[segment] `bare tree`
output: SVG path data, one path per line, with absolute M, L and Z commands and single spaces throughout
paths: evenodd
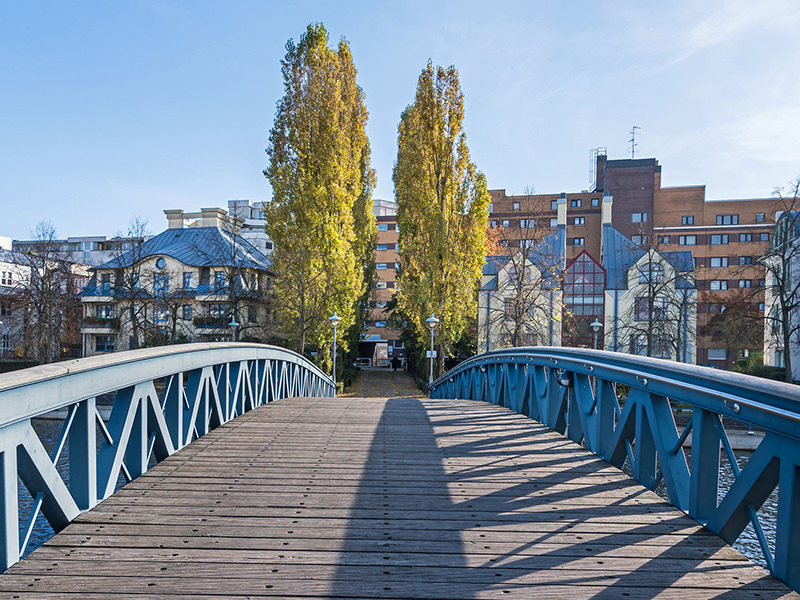
M 130 327 L 130 349 L 139 348 L 144 341 L 149 325 L 147 319 L 149 303 L 151 299 L 142 280 L 142 267 L 145 256 L 144 244 L 150 235 L 146 219 L 136 216 L 130 220 L 124 242 L 115 246 L 112 259 L 116 264 L 112 279 L 112 273 L 100 273 L 96 285 L 101 295 L 115 296 L 118 300 L 120 322 Z
M 247 241 L 242 234 L 242 220 L 235 217 L 228 217 L 220 220 L 219 234 L 203 246 L 195 245 L 195 251 L 204 258 L 206 262 L 214 267 L 213 275 L 210 268 L 201 272 L 201 286 L 206 285 L 209 292 L 217 294 L 221 300 L 216 305 L 226 305 L 225 315 L 207 315 L 204 317 L 224 321 L 223 328 L 231 321 L 237 322 L 238 331 L 236 335 L 237 339 L 269 339 L 273 333 L 271 312 L 272 281 L 266 272 L 266 265 L 261 262 L 262 257 L 260 251 Z
M 663 252 L 652 237 L 644 233 L 637 238 L 639 249 L 634 255 L 636 259 L 627 272 L 629 293 L 634 293 L 633 301 L 621 320 L 618 331 L 622 346 L 634 354 L 674 359 L 680 362 L 691 362 L 695 336 L 697 303 L 693 263 L 689 252 Z
M 55 227 L 48 221 L 40 221 L 32 233 L 33 243 L 27 252 L 14 253 L 15 258 L 28 274 L 27 280 L 19 282 L 19 292 L 27 314 L 25 330 L 26 345 L 34 358 L 42 363 L 48 363 L 62 359 L 68 346 L 78 344 L 81 313 L 77 280 L 80 274 L 74 264 L 67 260 L 67 256 L 56 236 Z
M 526 190 L 526 197 L 520 197 L 519 209 L 514 212 L 513 219 L 492 220 L 489 238 L 493 250 L 502 249 L 506 252 L 498 256 L 491 256 L 487 259 L 496 265 L 497 275 L 494 289 L 484 290 L 481 311 L 487 338 L 491 337 L 502 346 L 514 346 L 554 344 L 554 321 L 561 314 L 560 303 L 557 299 L 562 287 L 563 256 L 548 241 L 552 231 L 549 222 L 549 206 L 544 205 L 545 200 L 540 196 L 533 196 L 532 190 Z
M 765 326 L 765 335 L 768 344 L 778 355 L 782 356 L 785 369 L 785 380 L 790 383 L 794 378 L 794 363 L 800 344 L 800 244 L 797 237 L 800 232 L 800 215 L 798 203 L 800 199 L 800 178 L 788 190 L 776 189 L 780 208 L 770 249 L 762 259 L 766 271 Z

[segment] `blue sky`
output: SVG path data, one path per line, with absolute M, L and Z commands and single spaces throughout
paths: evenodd
M 123 233 L 132 216 L 146 217 L 153 232 L 165 229 L 164 209 L 222 206 L 231 198 L 270 199 L 270 189 L 261 172 L 268 160 L 264 151 L 282 88 L 279 63 L 288 37 L 298 39 L 309 22 L 324 22 L 334 44 L 343 35 L 350 43 L 371 117 L 368 128 L 378 180 L 375 198 L 393 198 L 391 176 L 400 112 L 413 98 L 417 78 L 427 61 L 458 67 L 465 96 L 467 140 L 474 160 L 492 188 L 506 188 L 509 193 L 577 191 L 588 187 L 590 149 L 605 145 L 611 158 L 627 158 L 630 126 L 641 126 L 636 157 L 656 157 L 663 166 L 663 186 L 706 184 L 708 199 L 763 197 L 800 176 L 800 45 L 795 37 L 800 23 L 800 5 L 795 0 L 632 2 L 437 2 L 277 2 L 234 0 L 224 2 L 149 0 L 118 2 L 0 0 L 0 201 L 4 209 L 0 235 L 24 239 L 43 218 L 51 220 L 60 236 Z

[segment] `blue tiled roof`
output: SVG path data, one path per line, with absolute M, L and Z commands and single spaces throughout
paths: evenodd
M 606 270 L 606 289 L 627 289 L 627 271 L 646 254 L 646 250 L 640 246 L 634 243 L 609 224 L 604 224 L 603 229 L 603 266 Z M 662 257 L 679 272 L 690 272 L 694 270 L 693 258 L 691 251 L 665 251 L 657 253 Z M 693 288 L 694 284 L 681 276 L 676 281 L 676 286 L 684 288 Z
M 215 227 L 197 227 L 199 228 L 169 229 L 145 241 L 139 251 L 139 259 L 157 256 L 168 256 L 188 266 L 208 267 L 234 264 L 243 268 L 271 269 L 271 260 L 243 237 L 238 237 L 234 240 L 232 234 Z M 95 268 L 97 269 L 113 269 L 130 266 L 135 259 L 134 251 L 130 251 Z M 236 247 L 236 256 L 232 262 L 231 251 Z
M 541 272 L 543 276 L 543 286 L 550 280 L 554 286 L 559 282 L 556 276 L 565 268 L 565 227 L 559 226 L 552 232 L 539 241 L 528 253 L 528 258 Z M 505 255 L 495 255 L 487 256 L 482 272 L 483 276 L 493 276 L 490 280 L 482 286 L 480 290 L 497 290 L 497 274 L 513 259 L 511 254 Z

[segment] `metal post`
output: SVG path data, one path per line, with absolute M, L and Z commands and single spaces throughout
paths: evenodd
M 431 338 L 430 361 L 430 366 L 429 385 L 433 383 L 433 377 L 434 345 L 434 331 L 439 321 L 432 313 L 431 315 L 426 321 L 431 331 Z
M 341 319 L 335 312 L 330 318 L 329 316 L 329 321 L 333 328 L 332 369 L 332 377 L 334 385 L 334 394 L 335 396 L 336 384 L 336 365 L 337 343 L 337 327 Z

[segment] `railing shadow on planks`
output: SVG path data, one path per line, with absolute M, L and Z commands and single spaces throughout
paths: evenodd
M 0 526 L 0 568 L 6 569 L 24 554 L 39 511 L 57 532 L 78 516 L 115 492 L 120 479 L 125 483 L 212 429 L 260 405 L 285 397 L 304 396 L 333 397 L 333 381 L 305 358 L 289 350 L 257 344 L 234 343 L 194 344 L 128 351 L 35 367 L 0 375 Z M 64 424 L 54 450 L 49 455 L 33 428 L 30 420 L 56 410 L 65 411 Z M 17 481 L 21 480 L 33 499 L 29 514 L 21 516 Z M 114 398 L 107 425 L 98 412 L 97 397 Z
M 794 385 L 658 359 L 595 350 L 549 347 L 532 347 L 493 351 L 469 359 L 436 380 L 430 387 L 430 398 L 456 398 L 488 401 L 530 417 L 573 440 L 616 467 L 622 468 L 627 459 L 635 479 L 651 490 L 663 481 L 671 503 L 731 544 L 751 522 L 770 571 L 796 590 L 800 589 L 800 388 Z M 732 420 L 761 429 L 766 433 L 744 468 L 739 468 L 724 422 Z M 767 539 L 757 511 L 777 486 L 778 502 L 774 550 Z M 727 455 L 735 481 L 723 496 L 719 489 L 720 447 Z M 687 424 L 678 427 L 673 410 L 682 407 L 692 412 Z M 688 439 L 692 446 L 689 462 L 683 448 Z

